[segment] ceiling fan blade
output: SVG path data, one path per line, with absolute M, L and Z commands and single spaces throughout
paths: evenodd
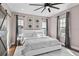
M 62 4 L 64 3 L 54 3 L 52 4 L 50 5 L 57 5 Z
M 51 12 L 50 8 L 48 8 L 48 11 Z
M 37 6 L 43 6 L 45 5 L 39 4 L 30 4 L 28 5 Z
M 42 13 L 46 8 L 45 6 L 44 9 L 40 12 Z
M 60 8 L 53 6 L 49 6 L 56 9 L 60 9 Z
M 44 7 L 41 7 L 34 10 L 34 11 L 38 10 Z

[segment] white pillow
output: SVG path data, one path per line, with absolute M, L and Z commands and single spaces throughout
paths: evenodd
M 23 33 L 23 37 L 28 38 L 37 38 L 45 36 L 43 30 L 24 30 Z

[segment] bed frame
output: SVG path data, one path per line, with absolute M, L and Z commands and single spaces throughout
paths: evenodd
M 40 49 L 34 50 L 28 52 L 24 55 L 22 55 L 22 51 L 21 53 L 22 49 L 22 46 L 20 46 L 16 47 L 16 49 L 14 53 L 14 56 L 31 56 L 37 55 L 48 52 L 56 50 L 61 49 L 61 45 L 56 45 L 56 46 L 44 48 Z

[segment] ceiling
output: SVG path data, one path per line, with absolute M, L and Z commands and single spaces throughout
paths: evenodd
M 27 3 L 10 3 L 6 4 L 8 5 L 11 10 L 11 11 L 16 12 L 18 12 L 26 14 L 30 14 L 34 15 L 41 16 L 49 17 L 58 13 L 72 7 L 78 5 L 77 3 L 66 3 L 58 5 L 55 6 L 61 8 L 59 10 L 51 8 L 51 13 L 49 13 L 47 9 L 43 12 L 41 14 L 42 9 L 36 11 L 32 11 L 34 10 L 40 7 L 41 6 L 32 6 Z

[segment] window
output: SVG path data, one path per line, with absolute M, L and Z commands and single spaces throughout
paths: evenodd
M 43 21 L 42 24 L 42 31 L 43 29 L 45 36 L 46 34 L 46 21 Z
M 18 24 L 19 26 L 23 26 L 23 20 L 18 20 Z
M 23 26 L 23 17 L 20 17 L 19 15 L 18 20 L 18 35 L 22 34 Z
M 60 21 L 60 36 L 65 38 L 65 28 L 66 24 L 65 23 L 66 19 L 65 18 L 61 18 Z
M 59 19 L 59 36 L 60 40 L 63 45 L 65 44 L 65 34 L 66 22 L 66 17 L 62 17 L 60 18 Z

